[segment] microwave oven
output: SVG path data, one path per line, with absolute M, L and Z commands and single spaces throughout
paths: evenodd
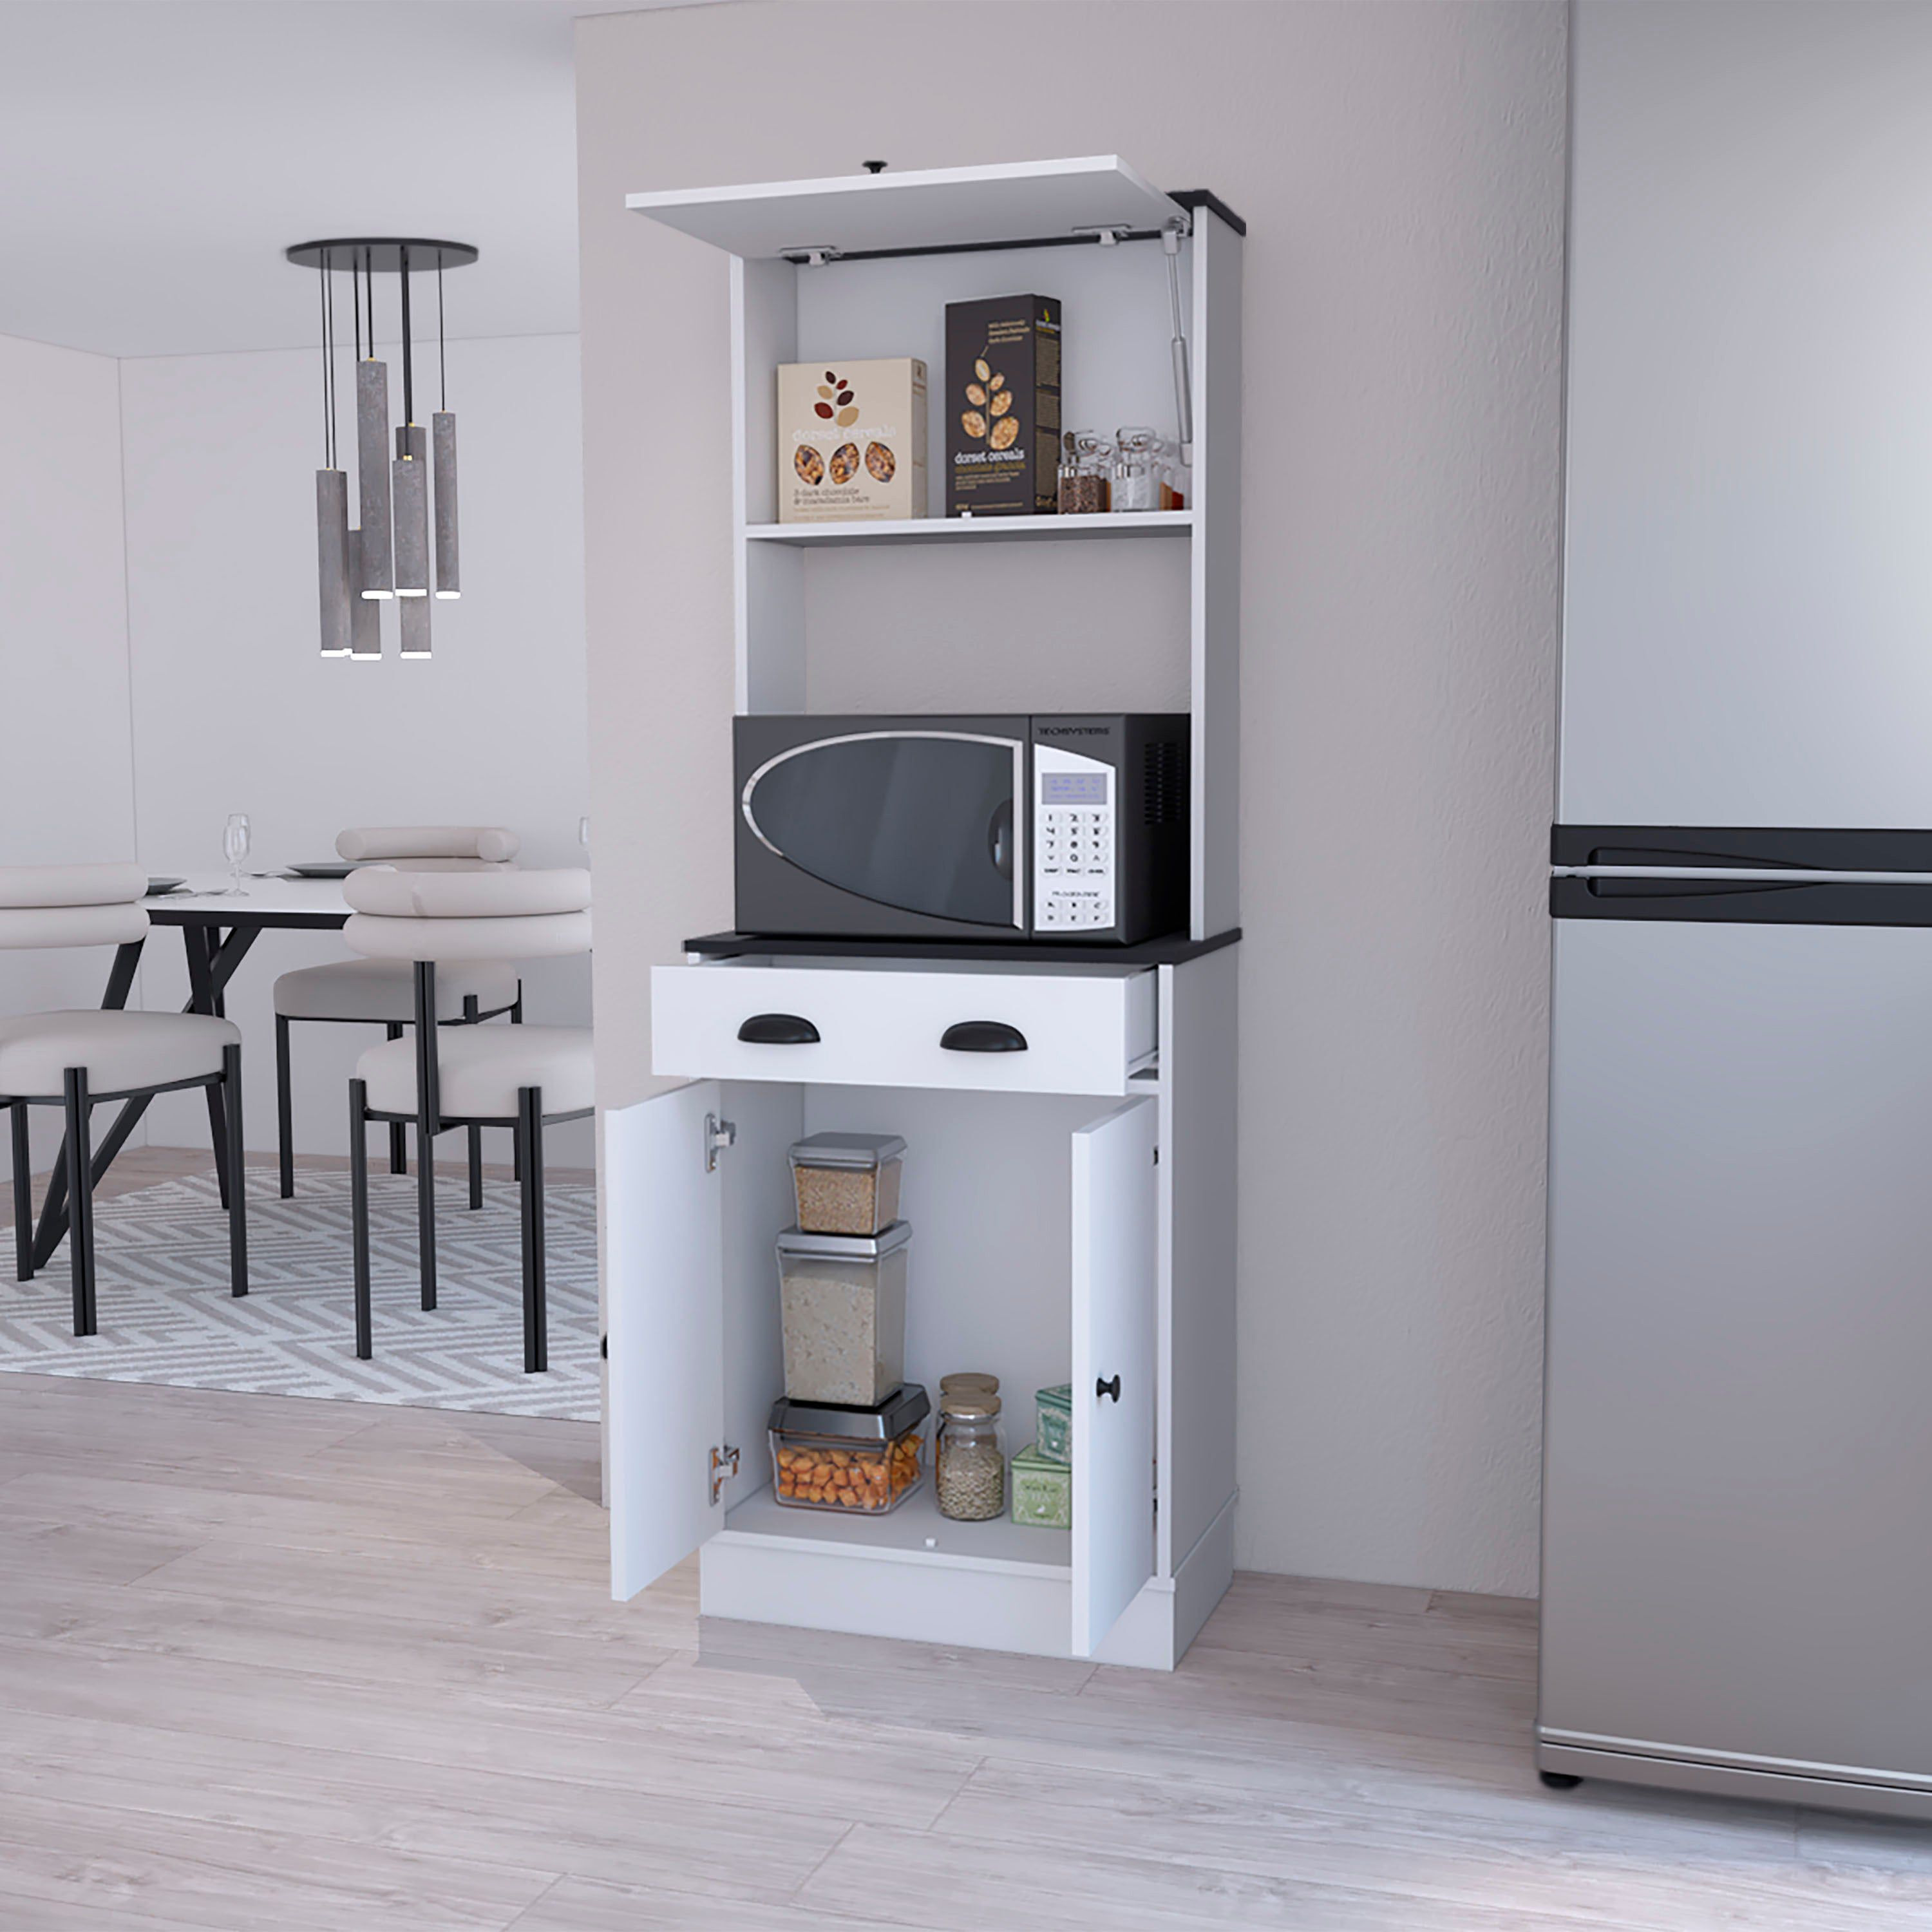
M 740 933 L 764 935 L 1130 944 L 1184 927 L 1188 915 L 1190 718 L 1185 713 L 1081 716 L 755 716 L 735 719 L 736 922 Z

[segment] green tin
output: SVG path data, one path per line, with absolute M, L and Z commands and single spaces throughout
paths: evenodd
M 1036 1443 L 1016 1454 L 1010 1460 L 1010 1516 L 1015 1524 L 1059 1529 L 1070 1529 L 1072 1515 L 1072 1472 L 1070 1466 L 1041 1454 Z
M 1064 1465 L 1070 1464 L 1072 1447 L 1072 1418 L 1071 1384 L 1068 1384 L 1042 1388 L 1036 1391 L 1036 1438 L 1034 1449 L 1043 1459 Z

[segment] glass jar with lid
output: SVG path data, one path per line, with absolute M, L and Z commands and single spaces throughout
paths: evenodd
M 1062 514 L 1103 513 L 1109 508 L 1114 449 L 1110 440 L 1096 431 L 1067 431 L 1063 440 L 1063 455 L 1058 472 L 1058 510 Z
M 988 1520 L 1004 1514 L 1006 1499 L 1006 1468 L 1000 1420 L 1000 1398 L 980 1388 L 967 1388 L 942 1393 L 933 1454 L 936 1498 L 940 1514 L 956 1521 Z
M 1160 439 L 1154 428 L 1139 426 L 1125 426 L 1118 431 L 1114 465 L 1111 507 L 1114 512 L 1150 512 L 1159 508 Z

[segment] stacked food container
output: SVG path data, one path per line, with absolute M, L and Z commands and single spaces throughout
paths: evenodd
M 790 1148 L 798 1224 L 777 1239 L 785 1388 L 770 1419 L 775 1496 L 783 1506 L 881 1515 L 895 1508 L 924 1480 L 922 1425 L 931 1407 L 924 1388 L 903 1382 L 909 1224 L 897 1218 L 904 1140 L 897 1136 L 818 1133 Z

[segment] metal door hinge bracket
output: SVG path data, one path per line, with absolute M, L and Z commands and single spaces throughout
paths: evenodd
M 718 1154 L 735 1144 L 736 1130 L 735 1124 L 708 1112 L 704 1119 L 704 1142 L 705 1171 L 709 1173 L 716 1171 Z
M 713 1447 L 710 1452 L 710 1502 L 714 1508 L 718 1504 L 724 1482 L 740 1473 L 740 1450 L 735 1446 Z

